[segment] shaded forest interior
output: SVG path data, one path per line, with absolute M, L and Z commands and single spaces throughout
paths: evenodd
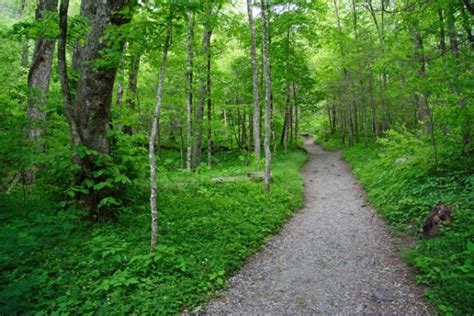
M 226 1 L 80 0 L 0 0 L 0 218 L 2 222 L 0 256 L 0 314 L 44 312 L 167 314 L 199 309 L 226 283 L 226 279 L 303 205 L 303 186 L 299 170 L 306 158 L 301 146 L 304 136 L 310 136 L 329 150 L 341 150 L 367 192 L 369 201 L 395 229 L 418 240 L 403 256 L 415 269 L 417 282 L 427 285 L 426 298 L 442 314 L 474 314 L 474 201 L 473 4 L 471 0 L 317 0 L 313 1 L 245 0 Z M 424 218 L 438 205 L 453 213 L 434 236 L 422 238 Z

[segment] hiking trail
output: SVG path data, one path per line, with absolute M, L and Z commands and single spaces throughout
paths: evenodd
M 241 315 L 282 314 L 427 314 L 433 313 L 422 298 L 421 291 L 414 283 L 408 267 L 401 261 L 398 249 L 399 240 L 387 233 L 387 227 L 366 202 L 364 192 L 354 178 L 346 162 L 342 160 L 340 153 L 325 151 L 308 137 L 305 141 L 305 147 L 308 152 L 308 161 L 302 169 L 305 191 L 305 203 L 303 209 L 294 215 L 281 231 L 270 239 L 262 250 L 251 258 L 229 281 L 229 288 L 208 304 L 207 314 L 237 314 Z

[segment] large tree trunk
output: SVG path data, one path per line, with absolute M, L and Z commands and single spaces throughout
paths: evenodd
M 109 0 L 105 2 L 97 2 L 91 30 L 86 46 L 82 49 L 82 61 L 75 105 L 76 103 L 77 123 L 82 143 L 87 148 L 101 153 L 108 154 L 109 150 L 107 136 L 107 132 L 109 125 L 109 121 L 112 91 L 116 73 L 117 65 L 110 65 L 98 67 L 93 63 L 100 58 L 104 49 L 109 48 L 110 44 L 103 40 L 103 36 L 110 25 L 119 25 L 126 22 L 124 18 L 115 13 L 127 5 L 128 0 Z M 122 51 L 124 43 L 122 42 L 119 50 Z
M 186 15 L 187 19 L 187 38 L 186 42 L 187 50 L 188 68 L 186 73 L 187 81 L 186 102 L 187 124 L 187 150 L 186 165 L 187 169 L 191 170 L 192 148 L 192 116 L 193 94 L 193 50 L 194 28 L 194 12 L 189 15 Z
M 74 147 L 81 145 L 90 151 L 80 156 L 81 173 L 78 180 L 93 179 L 93 173 L 106 167 L 95 163 L 96 154 L 109 154 L 109 145 L 107 137 L 107 132 L 109 127 L 110 111 L 113 87 L 118 64 L 113 64 L 97 66 L 95 62 L 101 58 L 105 50 L 115 49 L 121 54 L 124 44 L 123 40 L 116 45 L 103 39 L 107 29 L 111 26 L 118 26 L 128 22 L 130 18 L 122 15 L 120 11 L 128 5 L 129 0 L 111 0 L 103 1 L 83 0 L 81 4 L 81 14 L 91 19 L 91 30 L 85 45 L 77 49 L 78 53 L 75 61 L 79 71 L 79 80 L 77 86 L 76 97 L 73 101 L 67 76 L 66 63 L 67 15 L 69 0 L 62 0 L 60 14 L 60 33 L 59 64 L 63 94 L 65 100 L 66 112 L 71 129 Z M 112 218 L 116 215 L 106 208 L 99 208 L 98 206 L 101 200 L 111 193 L 104 190 L 91 190 L 90 192 L 82 195 L 81 200 L 89 211 L 91 216 L 100 221 L 108 218 Z
M 263 66 L 265 82 L 265 139 L 264 143 L 265 155 L 265 167 L 264 188 L 265 192 L 269 192 L 270 188 L 271 178 L 271 153 L 270 149 L 271 127 L 271 100 L 272 92 L 269 55 L 267 46 L 269 42 L 268 36 L 267 17 L 267 5 L 266 0 L 261 0 L 262 22 L 262 36 Z
M 260 161 L 261 155 L 260 122 L 260 101 L 259 97 L 258 76 L 257 63 L 256 46 L 257 48 L 256 37 L 255 24 L 254 24 L 251 0 L 247 0 L 247 7 L 250 33 L 251 37 L 251 64 L 252 68 L 253 104 L 253 128 L 254 148 L 256 159 Z
M 28 83 L 29 91 L 27 115 L 27 138 L 33 142 L 38 151 L 43 151 L 44 146 L 40 140 L 46 131 L 47 119 L 45 111 L 46 99 L 46 94 L 49 88 L 49 84 L 51 75 L 51 67 L 54 54 L 55 40 L 50 38 L 40 38 L 36 40 L 32 63 L 28 75 Z M 38 4 L 36 11 L 36 20 L 41 20 L 47 12 L 57 12 L 58 6 L 58 0 L 41 0 Z M 33 170 L 29 170 L 25 175 L 28 183 L 34 181 L 35 174 Z
M 172 33 L 172 22 L 173 18 L 171 8 L 168 21 L 167 33 L 162 53 L 162 59 L 159 76 L 159 81 L 157 91 L 157 96 L 153 114 L 152 125 L 149 141 L 149 154 L 151 190 L 150 196 L 151 218 L 151 249 L 155 248 L 157 244 L 158 224 L 157 195 L 158 191 L 156 171 L 155 152 L 155 142 L 158 130 L 158 120 L 160 115 L 162 95 L 168 51 L 170 45 Z

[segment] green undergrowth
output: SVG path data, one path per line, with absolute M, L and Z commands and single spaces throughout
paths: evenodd
M 425 294 L 429 302 L 436 306 L 440 314 L 470 315 L 474 314 L 474 192 L 474 176 L 464 170 L 464 165 L 446 145 L 439 145 L 439 164 L 434 164 L 432 148 L 428 142 L 415 135 L 405 132 L 390 131 L 376 143 L 366 147 L 362 144 L 343 149 L 344 157 L 351 166 L 354 174 L 366 190 L 369 201 L 382 216 L 399 231 L 418 237 L 415 245 L 406 251 L 404 257 L 410 265 L 415 268 L 417 282 L 428 285 L 428 289 Z M 454 219 L 442 229 L 440 236 L 427 239 L 422 237 L 422 225 L 425 217 L 438 202 L 455 206 Z M 332 149 L 337 142 L 333 139 L 329 143 Z
M 225 286 L 225 278 L 242 265 L 248 256 L 258 250 L 269 235 L 275 233 L 294 211 L 303 204 L 302 183 L 299 170 L 305 160 L 304 152 L 296 151 L 275 159 L 273 166 L 274 182 L 270 193 L 264 195 L 261 182 L 239 181 L 224 183 L 213 183 L 208 179 L 217 176 L 233 176 L 256 170 L 256 166 L 238 154 L 222 154 L 211 171 L 202 166 L 196 173 L 168 171 L 160 166 L 159 219 L 159 245 L 153 253 L 149 251 L 150 225 L 147 178 L 136 181 L 130 192 L 135 192 L 135 205 L 123 211 L 118 222 L 99 225 L 85 222 L 80 212 L 60 210 L 59 203 L 38 195 L 28 195 L 26 199 L 21 195 L 0 196 L 1 213 L 0 248 L 0 314 L 36 313 L 43 315 L 52 313 L 137 314 L 178 314 L 184 309 L 198 311 L 207 299 L 215 295 L 216 290 Z M 188 184 L 171 186 L 163 184 L 172 182 Z M 170 169 L 174 169 L 174 163 L 170 159 Z

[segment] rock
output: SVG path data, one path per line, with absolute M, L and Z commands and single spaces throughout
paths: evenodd
M 375 291 L 372 295 L 372 300 L 376 302 L 387 302 L 394 301 L 394 297 L 391 293 L 384 291 Z
M 410 159 L 409 157 L 402 157 L 397 159 L 396 158 L 395 163 L 397 166 L 403 164 L 407 163 Z
M 441 203 L 438 203 L 435 207 L 431 209 L 429 213 L 425 219 L 423 225 L 423 235 L 426 237 L 434 237 L 439 235 L 439 227 L 450 222 L 452 218 L 452 213 L 454 209 L 454 206 L 449 205 Z

